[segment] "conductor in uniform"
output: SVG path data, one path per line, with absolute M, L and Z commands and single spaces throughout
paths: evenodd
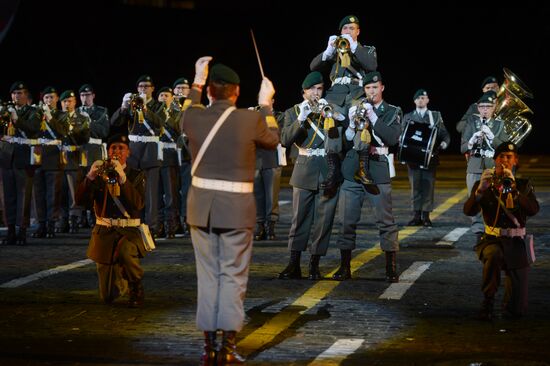
M 536 214 L 539 210 L 539 205 L 535 196 L 533 184 L 527 179 L 516 178 L 513 173 L 519 161 L 516 145 L 511 142 L 504 142 L 495 149 L 495 167 L 491 169 L 485 169 L 480 180 L 473 185 L 470 196 L 464 205 L 464 214 L 471 216 L 482 212 L 485 225 L 485 231 L 480 241 L 475 248 L 479 259 L 483 264 L 483 278 L 481 287 L 484 297 L 479 316 L 480 320 L 491 320 L 493 316 L 494 298 L 500 284 L 502 269 L 506 275 L 503 309 L 506 316 L 519 317 L 526 313 L 528 300 L 527 295 L 529 263 L 527 252 L 532 250 L 531 244 L 526 235 L 526 224 L 527 218 Z
M 234 70 L 219 63 L 212 67 L 206 91 L 210 104 L 207 108 L 198 104 L 208 75 L 208 64 L 213 57 L 205 56 L 196 61 L 196 73 L 190 96 L 193 104 L 183 114 L 181 122 L 182 129 L 188 137 L 193 163 L 191 171 L 192 181 L 188 196 L 187 221 L 191 228 L 191 237 L 195 253 L 198 285 L 197 325 L 204 333 L 204 350 L 201 360 L 201 365 L 220 364 L 243 364 L 245 359 L 236 350 L 236 334 L 243 327 L 244 311 L 243 303 L 247 286 L 249 266 L 252 252 L 253 232 L 256 216 L 255 200 L 253 192 L 256 147 L 275 149 L 279 141 L 277 122 L 271 114 L 269 106 L 274 94 L 274 87 L 266 77 L 263 81 L 258 96 L 259 112 L 234 107 L 240 93 L 240 78 Z M 217 348 L 217 330 L 222 330 L 222 345 Z

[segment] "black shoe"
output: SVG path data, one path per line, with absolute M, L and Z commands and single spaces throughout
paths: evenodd
M 275 229 L 275 221 L 268 221 L 266 233 L 267 237 L 267 240 L 276 240 Z
M 182 222 L 178 222 L 176 225 L 174 230 L 175 234 L 179 235 L 183 235 L 185 231 L 184 226 L 180 223 Z
M 72 215 L 69 219 L 69 233 L 74 234 L 78 232 L 78 220 L 77 216 Z
M 291 251 L 290 259 L 289 263 L 285 269 L 279 274 L 278 279 L 302 279 L 300 264 L 301 251 Z
M 421 216 L 421 211 L 415 211 L 414 217 L 408 222 L 407 226 L 419 226 L 423 225 L 422 219 Z
M 319 268 L 319 261 L 321 256 L 319 255 L 311 255 L 309 265 L 309 274 L 308 279 L 313 280 L 318 280 L 322 279 L 322 277 Z
M 47 227 L 46 238 L 53 238 L 56 236 L 55 233 L 55 223 L 54 221 L 50 221 L 47 223 Z
M 89 228 L 91 227 L 89 222 L 85 210 L 80 217 L 80 218 L 78 222 L 78 227 L 81 228 Z
M 493 320 L 493 316 L 494 300 L 493 298 L 486 297 L 483 301 L 480 309 L 477 316 L 477 319 L 483 321 L 491 321 Z
M 337 271 L 332 277 L 335 280 L 339 281 L 343 281 L 349 279 L 351 279 L 351 270 L 350 266 L 351 258 L 351 250 L 341 250 L 341 262 L 340 267 Z
M 63 218 L 58 225 L 59 226 L 55 226 L 54 232 L 57 233 L 69 233 L 70 229 L 70 227 L 68 219 Z
M 157 229 L 154 233 L 154 238 L 164 238 L 166 237 L 166 233 L 165 228 L 163 223 L 159 223 L 157 227 Z
M 17 237 L 16 232 L 15 225 L 8 225 L 8 231 L 6 237 L 2 240 L 2 244 L 5 245 L 16 245 L 17 243 Z
M 223 338 L 221 347 L 218 353 L 218 364 L 221 365 L 233 366 L 234 365 L 243 365 L 246 361 L 245 357 L 241 355 L 237 352 L 236 343 L 236 331 L 223 331 Z
M 399 281 L 399 276 L 397 272 L 396 256 L 396 252 L 394 251 L 387 251 L 385 252 L 386 260 L 386 278 L 387 282 L 394 283 L 400 282 Z
M 22 227 L 20 227 L 18 233 L 17 232 L 16 244 L 19 245 L 25 245 L 26 243 L 26 228 Z
M 47 235 L 47 230 L 46 223 L 44 222 L 40 222 L 38 228 L 32 233 L 31 237 L 34 238 L 45 238 Z
M 267 236 L 267 234 L 264 223 L 262 222 L 257 222 L 255 231 L 254 238 L 255 241 L 259 241 L 266 240 Z
M 423 212 L 423 226 L 426 227 L 432 227 L 432 223 L 429 216 L 429 212 Z
M 128 301 L 128 306 L 132 308 L 136 308 L 142 306 L 144 302 L 144 289 L 142 284 L 141 281 L 135 281 L 137 282 L 133 282 L 129 283 L 130 297 Z

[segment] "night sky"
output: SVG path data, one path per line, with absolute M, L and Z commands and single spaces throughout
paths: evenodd
M 460 138 L 454 126 L 470 104 L 480 97 L 480 83 L 488 74 L 503 80 L 502 67 L 508 67 L 534 91 L 535 99 L 525 101 L 535 113 L 531 119 L 534 131 L 526 141 L 522 150 L 528 153 L 550 153 L 548 133 L 550 129 L 549 94 L 547 90 L 550 40 L 550 6 L 523 1 L 501 7 L 498 2 L 473 3 L 453 1 L 426 9 L 427 1 L 418 1 L 405 6 L 389 1 L 378 4 L 371 2 L 336 2 L 329 6 L 325 2 L 269 1 L 221 3 L 217 1 L 196 1 L 194 10 L 129 6 L 117 1 L 54 1 L 22 0 L 12 27 L 0 46 L 2 70 L 0 77 L 1 99 L 9 98 L 9 86 L 16 80 L 26 80 L 35 99 L 43 86 L 52 85 L 60 90 L 75 89 L 87 81 L 96 87 L 96 103 L 108 107 L 111 113 L 120 105 L 123 94 L 135 90 L 135 81 L 141 74 L 150 73 L 158 89 L 181 76 L 193 79 L 194 63 L 199 56 L 207 55 L 235 69 L 241 77 L 240 108 L 255 105 L 261 79 L 250 35 L 250 27 L 254 30 L 266 76 L 272 79 L 276 89 L 276 109 L 284 110 L 301 101 L 300 86 L 313 57 L 324 50 L 329 36 L 336 33 L 339 21 L 346 15 L 355 14 L 361 21 L 360 43 L 377 47 L 379 70 L 382 74 L 386 88 L 384 96 L 389 103 L 401 106 L 406 113 L 414 108 L 412 97 L 417 88 L 426 88 L 430 95 L 430 110 L 440 110 L 452 138 L 449 153 L 458 153 Z M 75 3 L 89 10 L 77 10 Z M 296 8 L 297 4 L 310 10 L 304 11 Z

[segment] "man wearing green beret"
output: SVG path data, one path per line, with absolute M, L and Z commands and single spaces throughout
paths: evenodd
M 401 159 L 407 164 L 409 181 L 411 186 L 411 198 L 414 217 L 408 222 L 408 226 L 422 226 L 431 227 L 432 225 L 429 215 L 433 208 L 435 186 L 436 168 L 439 163 L 439 151 L 447 148 L 450 143 L 450 136 L 445 126 L 440 112 L 428 109 L 429 98 L 428 93 L 425 89 L 418 89 L 413 96 L 413 99 L 416 109 L 404 115 L 403 130 L 408 132 L 405 137 L 415 139 L 402 141 L 412 150 L 405 150 L 404 146 L 400 146 L 402 150 Z M 431 138 L 436 139 L 431 146 Z M 429 163 L 424 166 L 427 157 Z M 425 154 L 420 150 L 426 150 Z
M 481 320 L 492 320 L 495 295 L 500 285 L 501 271 L 504 270 L 506 275 L 505 290 L 502 308 L 506 317 L 518 318 L 526 313 L 528 301 L 528 274 L 530 265 L 534 260 L 534 249 L 531 235 L 527 235 L 525 230 L 527 218 L 536 214 L 539 210 L 539 204 L 535 195 L 533 186 L 529 180 L 516 178 L 513 173 L 516 169 L 519 161 L 516 145 L 509 141 L 505 141 L 496 147 L 494 153 L 494 168 L 485 169 L 479 180 L 472 186 L 471 193 L 463 208 L 464 213 L 470 217 L 482 213 L 484 222 L 484 233 L 475 248 L 478 258 L 483 264 L 483 272 L 481 288 L 484 298 L 478 317 Z
M 13 245 L 26 243 L 26 230 L 30 223 L 30 212 L 34 169 L 29 169 L 37 142 L 42 117 L 41 110 L 27 104 L 29 93 L 27 84 L 22 81 L 16 81 L 10 86 L 11 102 L 2 113 L 6 113 L 7 121 L 3 121 L 1 134 L 2 138 L 0 142 L 0 165 L 3 183 L 4 206 L 8 231 L 3 243 Z
M 481 96 L 477 103 L 478 113 L 468 116 L 464 130 L 461 137 L 461 153 L 467 154 L 468 158 L 467 165 L 466 180 L 468 191 L 471 191 L 474 183 L 480 179 L 482 174 L 485 169 L 494 167 L 494 149 L 503 142 L 510 139 L 504 128 L 504 123 L 501 119 L 495 118 L 496 98 L 494 91 L 488 91 Z M 470 230 L 475 234 L 478 242 L 484 230 L 484 226 L 481 214 L 478 214 L 472 217 L 472 224 Z
M 318 280 L 322 278 L 319 269 L 320 257 L 326 255 L 330 239 L 338 195 L 338 189 L 334 192 L 325 192 L 321 187 L 328 174 L 325 144 L 325 135 L 322 130 L 323 120 L 319 107 L 324 88 L 322 75 L 315 70 L 306 76 L 302 84 L 302 93 L 303 101 L 285 111 L 284 120 L 284 126 L 281 132 L 281 142 L 287 149 L 296 148 L 298 152 L 290 181 L 293 188 L 293 213 L 292 224 L 290 229 L 288 246 L 290 253 L 289 265 L 279 275 L 279 279 L 301 279 L 300 254 L 307 249 L 311 230 L 313 225 L 313 238 L 310 246 L 309 279 Z
M 279 141 L 277 123 L 269 107 L 275 91 L 271 81 L 264 77 L 258 96 L 259 111 L 234 108 L 240 94 L 240 78 L 234 70 L 222 64 L 212 66 L 206 91 L 210 103 L 207 108 L 199 104 L 209 71 L 208 64 L 213 57 L 207 56 L 198 59 L 195 65 L 196 72 L 190 95 L 191 105 L 182 116 L 181 122 L 182 130 L 188 135 L 193 164 L 191 172 L 192 182 L 188 196 L 188 212 L 187 221 L 191 228 L 191 235 L 196 261 L 198 289 L 197 314 L 197 325 L 204 333 L 204 347 L 200 365 L 222 364 L 227 365 L 240 365 L 246 361 L 236 350 L 236 334 L 243 327 L 245 314 L 243 301 L 246 292 L 253 239 L 253 230 L 256 220 L 256 211 L 253 187 L 256 159 L 256 147 L 275 149 Z M 222 345 L 217 347 L 217 330 L 222 330 Z
M 485 92 L 493 91 L 495 94 L 499 92 L 500 87 L 497 78 L 493 76 L 487 76 L 482 82 L 481 87 L 482 93 L 487 93 Z M 477 103 L 472 103 L 458 123 L 456 125 L 456 130 L 462 134 L 466 124 L 467 119 L 472 115 L 478 113 L 477 107 Z

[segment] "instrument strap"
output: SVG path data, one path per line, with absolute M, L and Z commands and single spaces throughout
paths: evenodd
M 433 127 L 434 125 L 434 121 L 432 111 L 428 110 L 428 114 L 430 123 L 430 126 Z

